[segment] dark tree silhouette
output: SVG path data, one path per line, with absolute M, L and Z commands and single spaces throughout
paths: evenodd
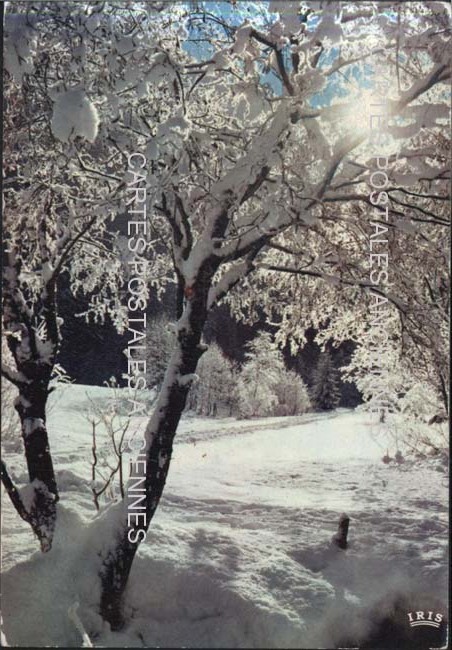
M 313 374 L 313 383 L 311 391 L 311 399 L 315 409 L 324 411 L 331 410 L 337 407 L 340 400 L 339 377 L 338 370 L 334 367 L 330 353 L 327 351 L 320 354 L 317 364 Z

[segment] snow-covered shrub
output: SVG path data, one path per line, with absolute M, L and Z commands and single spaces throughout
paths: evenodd
M 334 366 L 330 353 L 326 351 L 320 354 L 316 367 L 313 374 L 313 381 L 311 389 L 311 400 L 315 409 L 320 410 L 331 410 L 337 407 L 340 400 L 339 377 L 338 371 Z
M 307 388 L 300 376 L 295 371 L 286 371 L 282 373 L 278 382 L 275 386 L 275 390 L 278 400 L 275 414 L 284 416 L 289 415 L 298 415 L 304 413 L 311 409 L 311 404 Z
M 441 453 L 448 453 L 448 416 L 442 409 L 442 405 L 438 394 L 431 385 L 415 380 L 407 375 L 405 377 L 407 384 L 411 383 L 404 394 L 400 395 L 398 402 L 399 412 L 394 416 L 401 439 L 405 446 L 411 451 L 415 451 L 423 455 Z
M 309 409 L 310 403 L 306 388 L 300 377 L 296 373 L 287 371 L 284 362 L 283 356 L 269 333 L 261 332 L 248 346 L 245 363 L 240 374 L 238 383 L 239 399 L 239 414 L 245 418 L 260 416 L 281 415 L 293 415 L 302 413 Z
M 448 418 L 444 408 L 440 387 L 436 386 L 428 366 L 421 368 L 415 366 L 409 357 L 402 354 L 395 339 L 385 350 L 385 359 L 387 371 L 381 380 L 385 398 L 385 409 L 380 409 L 381 399 L 372 366 L 373 361 L 368 349 L 364 346 L 359 346 L 353 354 L 350 365 L 344 369 L 344 380 L 355 382 L 364 399 L 363 410 L 379 415 L 376 419 L 374 428 L 380 437 L 385 437 L 384 443 L 398 451 L 401 446 L 408 452 L 423 456 L 434 454 L 448 454 Z
M 133 438 L 136 431 L 132 430 L 132 417 L 130 413 L 130 399 L 138 399 L 138 391 L 131 395 L 128 389 L 119 387 L 113 376 L 106 384 L 108 392 L 104 399 L 94 399 L 87 394 L 89 406 L 84 415 L 90 427 L 92 456 L 91 469 L 91 485 L 95 506 L 99 510 L 101 497 L 107 502 L 123 498 L 125 493 L 125 479 L 124 456 L 127 450 L 127 445 Z M 154 393 L 150 392 L 149 397 L 150 403 L 154 397 Z
M 193 385 L 189 393 L 187 401 L 187 408 L 195 412 L 199 415 L 210 416 L 229 416 L 236 412 L 238 399 L 236 370 L 234 365 L 223 353 L 217 344 L 210 344 L 208 350 L 199 361 L 196 373 L 199 379 Z

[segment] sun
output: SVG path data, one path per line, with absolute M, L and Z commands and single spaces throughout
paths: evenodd
M 375 88 L 356 85 L 345 98 L 340 98 L 325 110 L 325 119 L 329 121 L 335 132 L 346 138 L 363 137 L 363 141 L 371 145 L 375 144 L 383 148 L 381 153 L 394 148 L 394 140 L 388 127 L 391 117 L 391 111 L 394 104 L 393 100 L 397 98 L 398 93 L 396 88 L 389 88 L 387 93 L 383 94 Z

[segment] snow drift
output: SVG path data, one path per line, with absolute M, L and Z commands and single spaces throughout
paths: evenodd
M 189 417 L 182 420 L 164 497 L 132 569 L 126 600 L 127 627 L 114 634 L 96 612 L 100 590 L 98 575 L 101 544 L 114 532 L 115 504 L 96 515 L 90 489 L 90 431 L 83 414 L 90 398 L 104 399 L 107 389 L 71 385 L 50 395 L 56 406 L 51 409 L 49 427 L 61 496 L 54 546 L 46 556 L 38 552 L 27 525 L 20 521 L 3 494 L 3 553 L 2 602 L 4 633 L 10 645 L 81 647 L 83 629 L 96 647 L 351 647 L 391 647 L 387 642 L 388 629 L 401 648 L 417 648 L 420 631 L 411 632 L 405 620 L 408 608 L 434 608 L 445 613 L 447 598 L 447 481 L 442 464 L 435 459 L 423 466 L 410 463 L 385 465 L 380 461 L 383 451 L 372 437 L 364 415 L 342 410 L 327 415 L 317 414 L 242 422 L 229 418 L 217 420 Z M 329 544 L 343 509 L 351 518 L 348 549 L 344 552 Z M 25 479 L 18 457 L 9 463 L 18 483 Z M 75 603 L 77 612 L 82 628 L 73 621 Z

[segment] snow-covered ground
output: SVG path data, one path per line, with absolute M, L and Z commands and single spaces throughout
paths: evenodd
M 97 517 L 90 490 L 91 432 L 86 416 L 88 396 L 101 401 L 107 389 L 72 385 L 54 393 L 49 422 L 52 450 L 61 492 L 56 540 L 50 554 L 41 555 L 28 527 L 17 517 L 6 496 L 2 494 L 2 605 L 4 633 L 10 645 L 79 647 L 83 640 L 67 610 L 77 601 L 81 603 L 78 611 L 94 645 L 124 647 L 335 647 L 342 643 L 356 644 L 373 634 L 373 628 L 401 596 L 408 609 L 421 607 L 445 612 L 447 600 L 448 477 L 439 461 L 385 465 L 381 460 L 384 451 L 373 437 L 365 415 L 343 409 L 331 414 L 308 414 L 298 417 L 240 421 L 186 417 L 180 427 L 164 496 L 134 565 L 127 597 L 128 626 L 120 633 L 111 633 L 101 622 L 89 600 L 90 583 L 88 550 L 96 529 L 91 524 Z M 329 544 L 342 511 L 350 516 L 349 548 L 344 552 Z M 16 482 L 24 484 L 27 476 L 20 455 L 8 454 L 7 463 Z

